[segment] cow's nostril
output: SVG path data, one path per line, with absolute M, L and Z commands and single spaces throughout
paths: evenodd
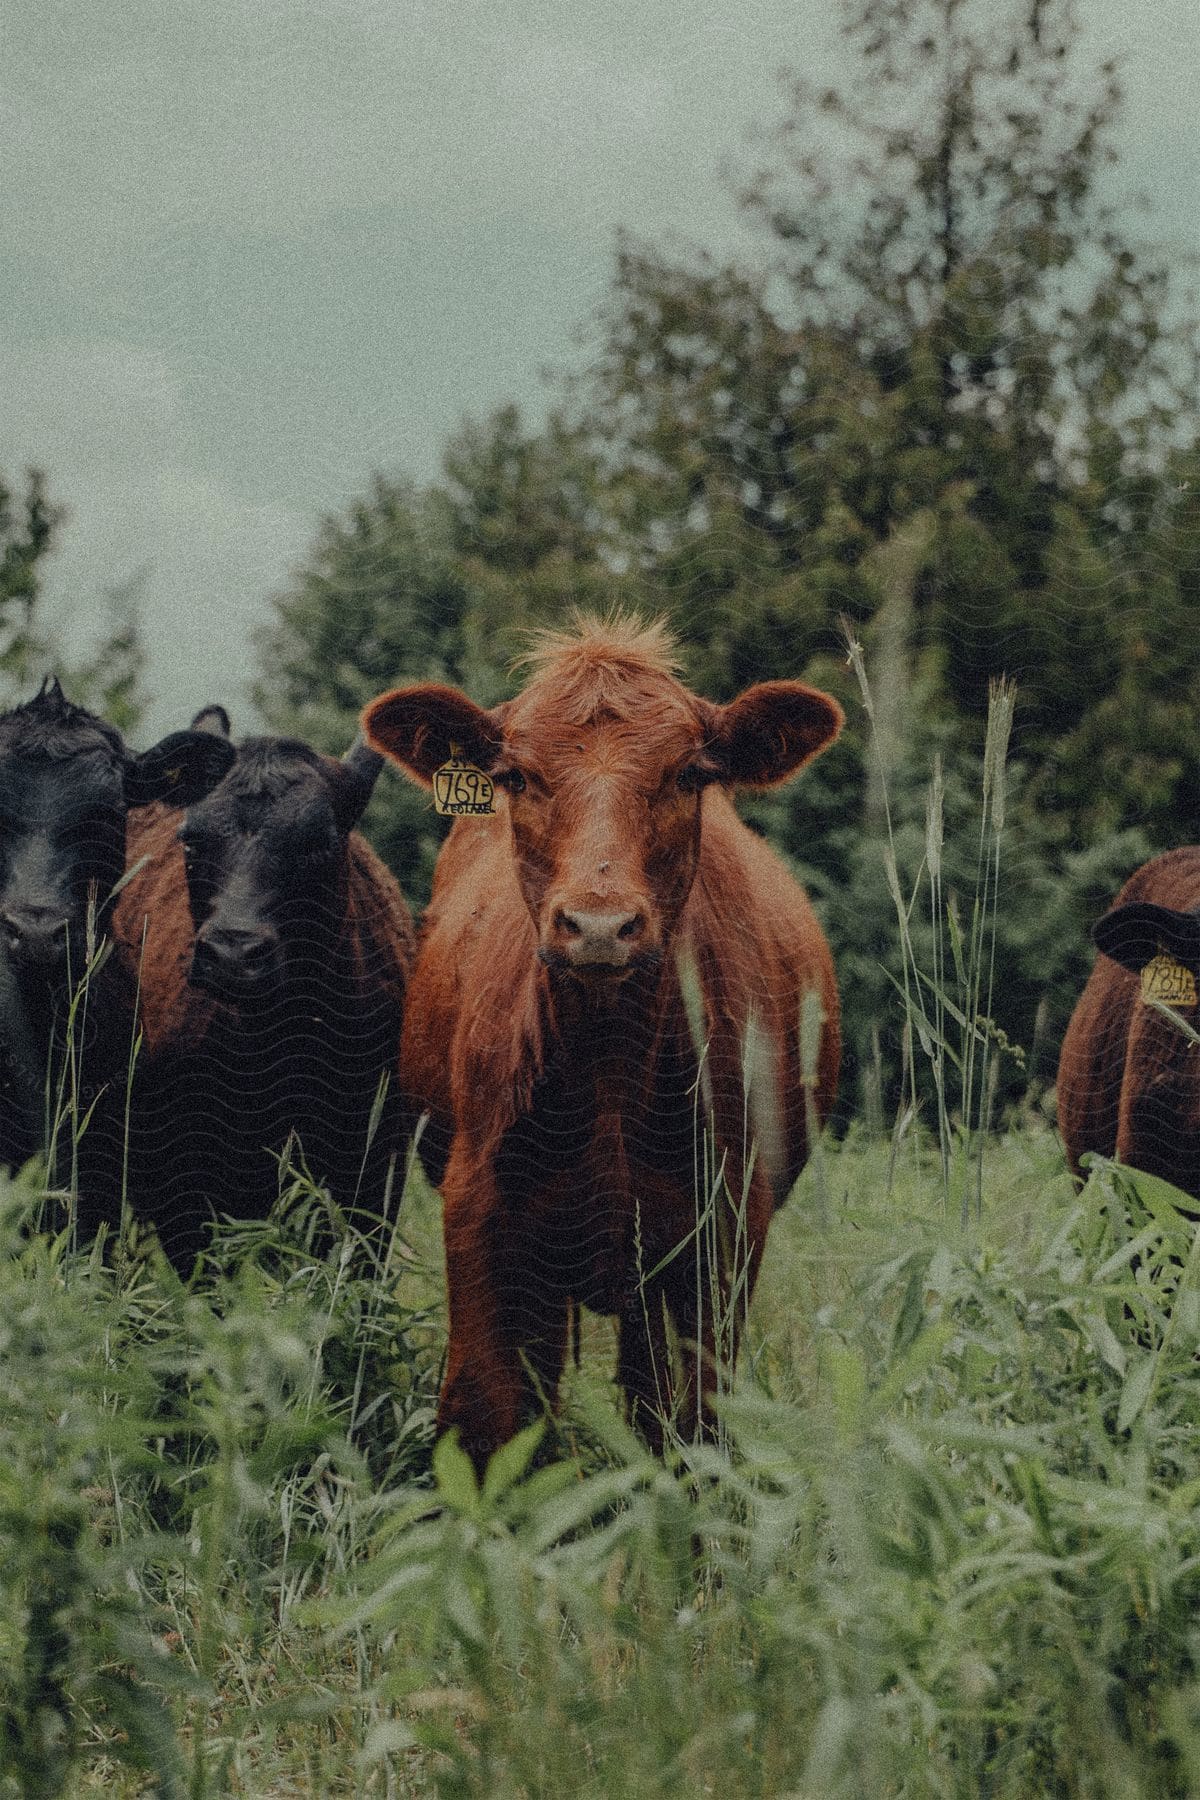
M 629 966 L 648 929 L 648 913 L 644 910 L 629 912 L 595 912 L 581 909 L 571 912 L 558 908 L 553 912 L 554 932 L 559 954 L 575 968 L 624 968 Z

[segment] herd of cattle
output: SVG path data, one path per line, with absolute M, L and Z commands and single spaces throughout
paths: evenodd
M 297 1138 L 306 1164 L 342 1207 L 377 1210 L 410 1130 L 442 1196 L 451 1330 L 438 1425 L 455 1426 L 478 1463 L 559 1386 L 575 1306 L 616 1315 L 620 1380 L 632 1416 L 653 1443 L 669 1416 L 685 1431 L 707 1424 L 718 1363 L 749 1300 L 773 1212 L 786 1196 L 834 1099 L 839 1061 L 838 1000 L 830 952 L 804 892 L 765 842 L 738 820 L 730 792 L 784 782 L 836 738 L 843 716 L 832 697 L 794 680 L 759 683 L 723 707 L 684 688 L 662 627 L 595 621 L 542 639 L 522 693 L 490 711 L 437 683 L 397 688 L 366 707 L 363 736 L 340 762 L 286 737 L 233 741 L 218 706 L 138 756 L 111 725 L 67 701 L 56 681 L 0 719 L 0 1161 L 13 1168 L 49 1145 L 54 1179 L 75 1188 L 82 1231 L 116 1220 L 126 1200 L 184 1271 L 193 1264 L 214 1214 L 263 1216 L 278 1193 L 281 1154 Z M 1139 869 L 1095 931 L 1101 954 L 1063 1043 L 1058 1114 L 1071 1168 L 1091 1149 L 1161 1174 L 1200 1199 L 1200 1070 L 1191 1033 L 1200 971 L 1200 848 L 1172 852 Z M 443 846 L 419 936 L 396 882 L 356 830 L 386 756 L 459 815 Z

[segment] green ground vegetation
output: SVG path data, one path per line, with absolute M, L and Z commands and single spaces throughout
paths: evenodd
M 436 1197 L 414 1175 L 385 1258 L 350 1236 L 320 1258 L 305 1246 L 314 1199 L 299 1189 L 274 1223 L 233 1234 L 189 1291 L 157 1259 L 72 1252 L 67 1237 L 25 1233 L 35 1191 L 18 1181 L 5 1193 L 0 1272 L 5 1401 L 0 1420 L 0 1794 L 671 1796 L 1188 1795 L 1200 1780 L 1200 1361 L 1200 1243 L 1161 1183 L 1101 1166 L 1077 1197 L 1052 1133 L 1035 1119 L 986 1147 L 981 1212 L 966 1228 L 941 1195 L 939 1148 L 912 1126 L 895 1143 L 854 1133 L 808 1172 L 775 1223 L 721 1443 L 650 1459 L 619 1422 L 609 1322 L 590 1318 L 561 1412 L 498 1454 L 481 1488 L 452 1442 L 431 1449 L 432 1403 L 443 1343 Z
M 1000 1060 L 1014 1055 L 989 1018 L 996 983 L 1011 693 L 992 692 L 974 827 L 975 873 L 959 904 L 942 883 L 950 845 L 939 778 L 930 783 L 920 880 L 905 887 L 889 835 L 883 854 L 900 970 L 890 1003 L 909 1053 L 895 1111 L 825 1139 L 774 1223 L 735 1381 L 723 1380 L 717 1440 L 650 1457 L 621 1421 L 611 1323 L 589 1317 L 560 1407 L 497 1453 L 481 1484 L 452 1438 L 433 1443 L 434 1405 L 445 1341 L 438 1203 L 413 1164 L 375 1228 L 331 1219 L 319 1187 L 284 1168 L 275 1217 L 223 1230 L 188 1286 L 130 1226 L 112 1242 L 75 1248 L 33 1169 L 5 1189 L 0 1221 L 0 1796 L 187 1795 L 674 1796 L 1187 1796 L 1200 1780 L 1200 1234 L 1164 1183 L 1099 1162 L 1079 1195 L 1034 1090 L 1003 1135 L 989 1129 Z M 847 646 L 868 717 L 878 710 L 856 640 Z M 701 1188 L 699 1231 L 715 1201 Z

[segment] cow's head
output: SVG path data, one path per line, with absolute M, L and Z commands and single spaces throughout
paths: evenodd
M 84 968 L 89 903 L 94 906 L 98 929 L 103 930 L 114 888 L 125 869 L 127 811 L 156 800 L 187 803 L 217 782 L 232 759 L 232 748 L 198 732 L 175 732 L 141 755 L 128 751 L 117 729 L 66 699 L 57 680 L 48 680 L 34 700 L 0 716 L 0 945 L 9 967 L 21 983 L 58 982 L 69 969 L 76 978 Z
M 343 921 L 348 837 L 369 800 L 383 758 L 359 742 L 341 761 L 321 755 L 303 742 L 281 736 L 244 739 L 225 778 L 203 801 L 189 809 L 180 827 L 190 906 L 196 931 L 190 975 L 193 984 L 229 1003 L 254 1004 L 276 995 L 288 974 L 317 960 Z M 229 722 L 220 708 L 209 708 L 193 722 L 223 739 Z
M 539 956 L 554 972 L 593 982 L 610 982 L 659 960 L 679 921 L 699 863 L 704 791 L 712 785 L 768 787 L 795 773 L 838 735 L 843 713 L 832 697 L 799 682 L 779 681 L 755 685 L 727 706 L 714 705 L 688 691 L 675 677 L 670 639 L 661 627 L 584 623 L 574 635 L 546 634 L 531 660 L 535 674 L 519 697 L 488 712 L 451 688 L 430 684 L 399 689 L 373 700 L 362 717 L 367 738 L 427 785 L 456 745 L 466 759 L 490 774 L 510 823 L 517 876 L 536 931 Z

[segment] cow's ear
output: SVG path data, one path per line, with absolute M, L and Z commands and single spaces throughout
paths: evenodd
M 214 703 L 204 707 L 196 714 L 191 722 L 191 730 L 205 732 L 227 738 L 231 738 L 231 721 L 225 708 L 219 704 Z
M 392 690 L 369 703 L 361 718 L 367 742 L 396 761 L 415 779 L 429 786 L 437 769 L 449 759 L 455 745 L 463 759 L 486 771 L 496 762 L 502 736 L 500 711 L 486 712 L 458 690 L 436 683 Z
M 332 765 L 330 772 L 334 808 L 339 830 L 349 833 L 359 821 L 370 799 L 385 757 L 368 746 L 360 735 L 341 761 Z
M 827 694 L 797 681 L 771 681 L 752 686 L 727 706 L 713 708 L 713 735 L 705 747 L 720 769 L 720 779 L 731 785 L 762 787 L 778 784 L 798 771 L 837 737 L 845 718 L 839 703 Z
M 130 808 L 161 800 L 182 807 L 190 805 L 204 796 L 221 780 L 236 759 L 236 749 L 227 738 L 205 731 L 187 731 L 173 732 L 146 752 L 128 757 L 125 773 L 125 797 Z
M 1135 902 L 1111 909 L 1094 926 L 1092 936 L 1097 948 L 1105 955 L 1129 970 L 1139 972 L 1162 950 L 1180 963 L 1200 973 L 1200 918 L 1195 913 L 1178 911 L 1148 902 Z

